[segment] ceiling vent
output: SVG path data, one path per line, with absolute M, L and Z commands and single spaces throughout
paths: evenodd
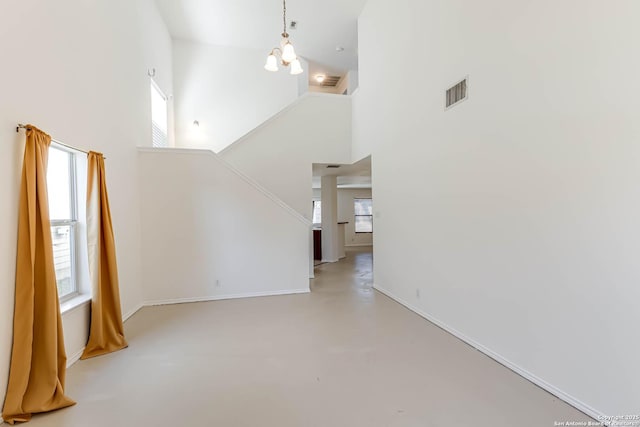
M 467 87 L 467 83 L 468 77 L 446 90 L 446 105 L 445 110 L 467 99 L 467 94 L 468 92 Z
M 339 76 L 326 76 L 323 81 L 319 84 L 319 86 L 324 87 L 336 87 L 341 79 L 341 77 Z
M 327 168 L 331 169 L 335 169 L 340 168 L 340 165 L 327 165 Z

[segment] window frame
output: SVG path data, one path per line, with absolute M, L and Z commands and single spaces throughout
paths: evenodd
M 61 151 L 67 154 L 69 159 L 68 165 L 69 171 L 69 198 L 71 219 L 50 219 L 50 232 L 52 232 L 54 227 L 68 226 L 70 235 L 69 237 L 70 247 L 70 279 L 73 291 L 63 296 L 59 296 L 58 281 L 56 276 L 56 288 L 58 292 L 59 303 L 61 304 L 70 300 L 76 297 L 80 294 L 78 279 L 79 274 L 78 251 L 77 247 L 79 242 L 77 230 L 78 228 L 78 210 L 77 187 L 77 162 L 76 160 L 77 152 L 53 141 L 48 150 L 54 149 Z
M 371 214 L 367 215 L 359 215 L 355 213 L 356 211 L 355 207 L 356 203 L 356 201 L 361 200 L 367 200 L 371 201 L 371 206 L 372 204 L 372 198 L 370 197 L 354 197 L 354 203 L 353 201 L 354 211 L 354 230 L 355 234 L 372 234 L 373 232 L 373 211 Z M 370 219 L 371 227 L 371 231 L 358 231 L 357 227 L 358 221 L 356 220 L 360 217 L 369 217 Z
M 322 220 L 321 211 L 322 207 L 322 203 L 321 200 L 313 200 L 312 203 L 312 224 L 321 224 Z M 320 222 L 315 222 L 314 220 L 315 216 L 316 204 L 317 202 L 319 206 L 320 216 Z
M 166 124 L 167 128 L 164 133 L 164 145 L 155 145 L 154 131 L 156 127 L 161 131 L 159 127 L 154 120 L 153 107 L 153 93 L 150 92 L 151 112 L 151 130 L 152 134 L 151 145 L 154 148 L 165 148 L 169 147 L 169 99 L 168 97 L 153 78 L 149 78 L 151 83 L 150 88 L 151 90 L 155 90 L 160 97 L 164 100 L 164 106 L 165 104 L 164 112 Z

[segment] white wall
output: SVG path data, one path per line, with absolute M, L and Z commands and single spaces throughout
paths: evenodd
M 348 74 L 348 94 L 351 95 L 355 93 L 359 86 L 359 74 L 358 70 L 350 70 Z
M 175 40 L 173 44 L 176 129 L 176 147 L 205 148 L 218 152 L 241 137 L 297 99 L 306 82 L 304 77 L 291 76 L 285 68 L 276 73 L 265 71 L 264 66 L 268 52 L 257 49 L 240 48 L 209 45 L 180 40 Z M 193 120 L 198 120 L 200 124 L 199 128 L 193 128 Z
M 338 214 L 338 222 L 349 222 L 345 226 L 345 246 L 365 246 L 373 244 L 373 233 L 355 233 L 355 218 L 354 199 L 359 198 L 372 198 L 372 189 L 360 189 L 338 188 L 337 194 L 338 198 L 337 204 Z M 313 200 L 321 200 L 321 193 L 320 189 L 313 189 Z M 375 222 L 374 229 L 375 231 Z
M 299 60 L 303 69 L 303 73 L 298 76 L 298 96 L 301 96 L 309 92 L 309 65 L 308 61 L 303 58 L 299 58 Z
M 293 210 L 284 207 L 230 168 L 210 151 L 196 150 L 157 150 L 147 149 L 140 152 L 142 223 L 143 277 L 146 301 L 151 304 L 260 295 L 309 292 L 308 260 L 309 256 L 308 236 L 311 224 Z
M 282 112 L 257 128 L 252 132 L 220 153 L 223 159 L 264 186 L 308 219 L 311 219 L 312 183 L 312 163 L 351 163 L 351 98 L 347 96 L 308 93 Z
M 3 231 L 0 235 L 0 363 L 0 402 L 4 401 L 12 339 L 18 200 L 25 132 L 15 133 L 16 123 L 30 122 L 62 141 L 80 148 L 101 151 L 107 155 L 107 175 L 117 248 L 123 312 L 128 313 L 143 301 L 140 272 L 139 200 L 136 146 L 151 144 L 149 70 L 156 67 L 158 82 L 166 93 L 172 93 L 171 45 L 169 36 L 152 0 L 120 0 L 105 2 L 70 0 L 63 2 L 24 0 L 17 2 L 5 2 L 0 13 L 0 94 L 0 222 Z M 86 342 L 87 305 L 64 318 L 67 352 L 70 357 Z
M 636 256 L 640 251 L 640 125 L 640 57 L 635 55 L 640 37 L 640 3 L 633 0 L 609 2 L 597 0 L 538 1 L 404 0 L 396 2 L 370 0 L 359 19 L 360 88 L 354 100 L 354 159 L 372 154 L 375 204 L 376 286 L 503 358 L 585 410 L 613 415 L 638 413 L 640 398 L 640 342 L 637 338 L 640 321 L 640 264 Z M 469 74 L 469 99 L 451 110 L 444 112 L 444 89 Z M 379 52 L 393 52 L 397 58 L 411 58 L 409 66 L 400 66 Z M 402 32 L 389 27 L 388 22 L 403 22 Z

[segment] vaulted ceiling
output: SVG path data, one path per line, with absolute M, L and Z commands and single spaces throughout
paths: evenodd
M 176 38 L 223 46 L 229 46 L 262 49 L 266 60 L 269 50 L 279 44 L 279 36 L 283 30 L 281 0 L 155 0 L 172 36 Z M 288 30 L 298 55 L 310 62 L 309 69 L 311 77 L 319 73 L 342 74 L 351 69 L 357 69 L 357 19 L 367 0 L 287 0 L 287 22 L 297 21 L 297 30 Z M 337 47 L 345 48 L 338 52 Z

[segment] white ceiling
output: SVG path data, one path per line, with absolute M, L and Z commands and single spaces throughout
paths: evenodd
M 155 0 L 172 36 L 172 37 L 217 45 L 260 49 L 264 51 L 265 60 L 271 48 L 279 45 L 282 29 L 282 0 Z M 357 68 L 357 19 L 367 0 L 287 0 L 287 25 L 293 20 L 298 24 L 296 30 L 288 30 L 297 54 L 310 62 L 309 66 L 310 78 L 319 73 L 343 75 L 346 71 Z M 344 51 L 336 52 L 337 45 L 343 47 Z
M 371 188 L 371 158 L 370 156 L 350 165 L 342 165 L 338 168 L 328 168 L 329 164 L 313 164 L 313 179 L 312 188 L 320 188 L 321 176 L 333 175 L 337 176 L 337 183 L 339 188 Z

